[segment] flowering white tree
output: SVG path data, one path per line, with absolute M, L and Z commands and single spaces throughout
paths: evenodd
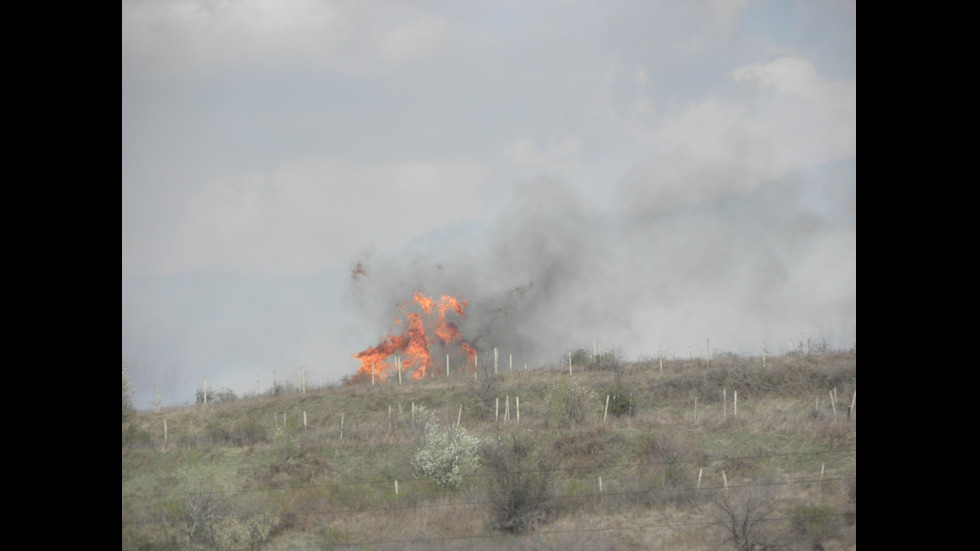
M 421 434 L 421 445 L 412 460 L 412 465 L 417 475 L 431 480 L 441 486 L 450 489 L 457 489 L 462 484 L 464 471 L 475 466 L 478 456 L 479 440 L 468 435 L 463 427 L 451 426 L 446 429 L 440 429 L 438 417 L 421 406 L 416 412 L 416 422 Z

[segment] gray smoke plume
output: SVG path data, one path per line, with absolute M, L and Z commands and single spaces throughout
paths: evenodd
M 787 180 L 744 193 L 665 209 L 623 208 L 616 217 L 592 208 L 574 187 L 551 177 L 517 187 L 510 205 L 491 222 L 480 245 L 456 246 L 452 228 L 430 238 L 427 244 L 404 254 L 359 259 L 364 273 L 353 273 L 349 297 L 359 311 L 383 331 L 415 291 L 438 298 L 445 293 L 469 302 L 465 320 L 458 324 L 465 339 L 484 353 L 495 347 L 505 356 L 512 353 L 517 365 L 554 363 L 569 349 L 590 348 L 596 340 L 629 356 L 655 355 L 660 346 L 670 355 L 705 354 L 709 338 L 713 349 L 756 355 L 765 340 L 770 354 L 785 350 L 803 332 L 808 339 L 838 348 L 854 347 L 856 316 L 856 215 L 853 179 Z

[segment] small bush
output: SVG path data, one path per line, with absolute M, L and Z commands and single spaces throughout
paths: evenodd
M 481 464 L 489 471 L 489 492 L 494 528 L 514 535 L 532 531 L 546 519 L 551 509 L 550 503 L 551 469 L 546 457 L 536 454 L 531 440 L 512 435 L 509 441 L 485 442 L 480 451 Z
M 220 422 L 216 420 L 209 423 L 206 428 L 207 435 L 213 444 L 225 444 L 238 447 L 244 447 L 266 442 L 268 442 L 267 429 L 254 418 L 249 418 L 243 421 Z
M 548 389 L 546 400 L 551 419 L 560 426 L 568 426 L 582 423 L 588 418 L 589 414 L 598 410 L 600 402 L 596 391 L 572 377 L 563 377 L 560 381 Z
M 456 426 L 451 426 L 444 430 L 440 428 L 438 417 L 423 406 L 416 410 L 416 423 L 421 435 L 421 445 L 412 459 L 412 465 L 417 475 L 430 480 L 447 489 L 457 489 L 463 481 L 464 471 L 476 465 L 479 443 L 478 439 L 469 436 L 463 428 Z
M 253 549 L 266 540 L 274 533 L 278 526 L 277 516 L 250 510 L 233 510 L 230 502 L 214 494 L 204 493 L 189 496 L 184 502 L 172 507 L 165 516 L 165 524 L 170 542 L 169 548 L 198 550 L 211 549 L 215 550 L 242 551 Z
M 719 489 L 714 492 L 712 501 L 716 508 L 718 524 L 723 527 L 728 539 L 737 551 L 754 551 L 785 548 L 771 523 L 766 522 L 776 508 L 776 502 L 770 487 L 762 486 L 756 488 L 746 487 L 727 489 Z
M 223 389 L 215 391 L 209 390 L 205 396 L 204 390 L 198 389 L 195 395 L 197 404 L 203 404 L 206 396 L 207 403 L 225 402 L 229 402 L 237 400 L 237 395 L 232 391 L 228 389 Z

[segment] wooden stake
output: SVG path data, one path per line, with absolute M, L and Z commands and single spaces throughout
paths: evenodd
M 610 395 L 608 393 L 606 399 L 604 412 L 603 419 L 603 424 L 604 422 L 605 424 L 608 411 L 608 407 L 610 399 Z
M 850 417 L 854 410 L 856 403 L 856 389 L 852 396 L 852 402 L 848 409 L 847 416 L 848 421 Z
M 165 418 L 164 423 L 164 442 L 166 443 L 168 439 L 168 433 L 167 422 Z
M 398 482 L 397 478 L 394 482 L 394 488 L 396 497 L 397 497 L 399 492 L 398 487 Z
M 506 395 L 505 406 L 505 422 L 509 422 L 509 395 Z
M 724 470 L 722 470 L 722 474 L 724 487 L 727 492 L 728 489 L 728 485 L 727 478 L 726 474 Z
M 496 398 L 495 417 L 495 423 L 500 421 L 499 420 L 499 397 Z
M 572 365 L 571 354 L 571 350 L 569 350 L 568 353 L 568 361 L 569 371 L 570 377 L 572 374 Z
M 697 483 L 697 489 L 701 488 L 700 487 L 703 472 L 703 468 L 700 468 L 699 471 Z
M 457 421 L 457 428 L 459 428 L 461 420 L 461 417 L 463 406 L 461 402 L 459 409 L 459 411 Z
M 303 420 L 304 430 L 306 430 L 308 429 L 307 422 L 307 413 L 304 409 L 303 414 Z
M 737 414 L 737 391 L 733 391 L 733 417 L 738 415 Z
M 520 396 L 516 397 L 516 420 L 519 425 L 520 417 L 520 408 L 519 397 Z
M 340 426 L 340 438 L 338 439 L 342 440 L 343 435 L 344 421 L 345 414 L 342 411 L 342 416 Z
M 829 394 L 832 407 L 833 413 L 836 417 L 837 411 L 836 413 L 836 408 L 835 397 L 833 391 L 830 391 Z

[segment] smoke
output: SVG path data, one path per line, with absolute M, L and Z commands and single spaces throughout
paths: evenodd
M 484 353 L 495 347 L 518 364 L 538 365 L 556 362 L 567 349 L 590 348 L 595 340 L 633 357 L 656 354 L 659 346 L 672 355 L 703 354 L 708 338 L 712 349 L 755 354 L 767 340 L 770 353 L 801 334 L 839 349 L 854 346 L 856 317 L 856 238 L 853 173 L 845 170 L 820 177 L 791 177 L 744 192 L 664 209 L 624 209 L 614 214 L 590 204 L 574 186 L 558 178 L 544 178 L 516 187 L 510 204 L 491 219 L 478 241 L 456 238 L 464 229 L 450 228 L 429 236 L 410 251 L 380 256 L 367 255 L 357 259 L 363 273 L 352 272 L 349 298 L 370 325 L 386 330 L 397 312 L 396 307 L 417 292 L 437 296 L 449 294 L 470 302 L 459 328 L 465 340 Z

